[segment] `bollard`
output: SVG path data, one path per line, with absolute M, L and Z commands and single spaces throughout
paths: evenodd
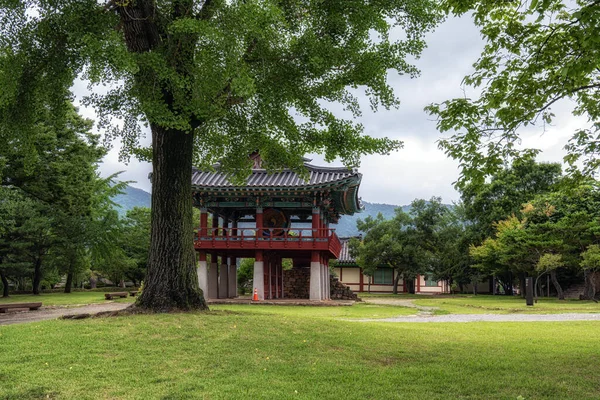
M 526 280 L 526 305 L 528 306 L 532 306 L 534 305 L 533 296 L 533 278 L 531 277 L 527 277 Z

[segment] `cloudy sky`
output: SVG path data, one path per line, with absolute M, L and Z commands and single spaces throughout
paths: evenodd
M 441 137 L 435 126 L 435 121 L 422 110 L 426 105 L 462 95 L 461 79 L 472 71 L 472 65 L 480 53 L 483 45 L 479 32 L 469 18 L 447 20 L 427 38 L 428 47 L 416 64 L 421 70 L 421 76 L 416 79 L 394 75 L 390 75 L 390 81 L 401 101 L 401 108 L 389 111 L 381 110 L 375 114 L 365 107 L 361 121 L 367 134 L 377 137 L 388 137 L 404 141 L 404 149 L 387 156 L 367 156 L 362 159 L 360 171 L 363 175 L 360 195 L 365 201 L 401 205 L 407 204 L 416 198 L 428 198 L 440 195 L 446 203 L 458 200 L 458 194 L 451 185 L 458 177 L 458 162 L 448 158 L 437 147 L 436 141 Z M 557 117 L 554 125 L 544 132 L 540 129 L 532 129 L 524 133 L 523 146 L 543 149 L 540 161 L 561 161 L 564 154 L 562 149 L 569 136 L 581 122 L 570 115 L 568 104 L 555 109 Z M 136 181 L 131 185 L 150 191 L 150 184 L 147 177 L 152 168 L 149 164 L 132 161 L 127 165 L 118 162 L 118 143 L 106 158 L 100 169 L 104 175 L 124 170 L 120 176 L 122 180 Z M 315 164 L 325 164 L 319 155 L 308 155 Z M 90 110 L 82 110 L 85 115 L 94 118 Z

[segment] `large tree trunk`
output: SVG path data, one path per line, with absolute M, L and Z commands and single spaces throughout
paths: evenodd
M 582 294 L 581 298 L 587 300 L 591 300 L 596 301 L 595 298 L 595 291 L 596 293 L 595 284 L 595 274 L 589 270 L 585 270 L 584 273 L 585 283 L 583 296 Z
M 72 286 L 73 282 L 74 274 L 72 270 L 69 270 L 68 275 L 67 273 L 67 278 L 65 286 L 64 293 L 71 293 Z
M 140 307 L 163 312 L 174 310 L 208 309 L 198 282 L 193 241 L 192 201 L 191 184 L 193 141 L 193 135 L 178 131 L 167 130 L 152 125 L 153 161 L 151 223 L 151 243 L 146 277 L 144 283 L 144 289 L 136 304 Z
M 553 284 L 557 292 L 558 298 L 559 300 L 563 300 L 565 299 L 564 294 L 562 288 L 559 283 L 556 276 L 556 272 L 555 270 L 551 270 L 550 272 L 550 276 Z
M 40 294 L 41 272 L 41 258 L 37 258 L 34 265 L 33 285 L 32 289 L 34 295 L 38 295 Z
M 521 298 L 525 298 L 526 294 L 526 278 L 524 273 L 520 273 L 519 276 L 519 280 L 520 292 Z
M 414 278 L 412 279 L 405 279 L 405 285 L 407 285 L 408 290 L 409 294 L 415 294 L 415 287 Z
M 2 283 L 3 287 L 3 293 L 2 297 L 9 297 L 9 283 L 7 278 L 3 271 L 0 268 L 0 279 Z
M 398 286 L 401 275 L 401 274 L 398 273 L 394 280 L 393 285 L 393 294 L 398 294 Z

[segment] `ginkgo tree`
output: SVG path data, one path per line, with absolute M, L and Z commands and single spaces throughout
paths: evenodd
M 339 158 L 347 165 L 357 165 L 362 154 L 388 153 L 402 146 L 399 142 L 362 136 L 363 127 L 351 118 L 361 114 L 358 92 L 366 93 L 372 109 L 396 107 L 399 103 L 387 81 L 390 72 L 415 77 L 419 72 L 408 60 L 418 57 L 425 45 L 424 35 L 441 20 L 436 1 L 381 0 L 366 2 L 362 0 L 55 0 L 0 1 L 0 141 L 17 133 L 25 147 L 34 117 L 42 106 L 51 110 L 54 124 L 62 124 L 65 97 L 69 97 L 75 77 L 87 80 L 92 86 L 85 103 L 94 108 L 108 137 L 119 137 L 123 145 L 123 156 L 134 155 L 153 161 L 151 245 L 144 290 L 136 305 L 153 310 L 202 309 L 207 307 L 197 283 L 192 237 L 192 200 L 190 183 L 193 165 L 207 168 L 219 160 L 221 170 L 233 173 L 240 181 L 251 169 L 247 154 L 259 150 L 269 171 L 289 167 L 300 170 L 304 153 L 322 153 L 328 161 Z M 143 124 L 151 129 L 152 148 L 139 147 Z M 341 105 L 350 117 L 341 117 L 331 112 L 334 104 Z

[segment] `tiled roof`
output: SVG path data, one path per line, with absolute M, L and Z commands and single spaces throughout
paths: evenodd
M 353 238 L 349 237 L 341 237 L 339 239 L 342 245 L 339 257 L 338 256 L 337 263 L 339 264 L 343 263 L 344 264 L 355 264 L 356 260 L 352 257 L 351 256 L 349 250 L 349 241 Z
M 294 171 L 286 170 L 280 172 L 270 173 L 263 169 L 254 169 L 248 178 L 244 187 L 302 187 L 317 186 L 341 181 L 348 178 L 356 177 L 360 179 L 361 175 L 357 171 L 343 167 L 319 167 L 304 163 L 309 172 L 306 180 Z M 206 188 L 210 187 L 215 188 L 234 188 L 239 186 L 231 183 L 228 179 L 228 175 L 217 171 L 211 172 L 194 169 L 192 176 L 192 185 L 198 187 Z

